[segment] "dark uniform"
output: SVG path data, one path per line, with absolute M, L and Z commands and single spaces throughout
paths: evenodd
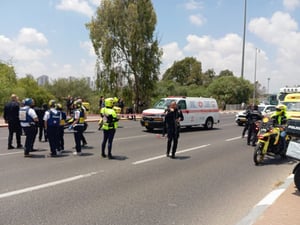
M 4 119 L 6 123 L 8 123 L 9 136 L 8 137 L 8 149 L 14 149 L 14 147 L 12 144 L 13 138 L 13 134 L 16 133 L 16 136 L 17 148 L 22 148 L 21 139 L 22 129 L 20 124 L 19 115 L 19 108 L 20 110 L 19 104 L 17 101 L 17 96 L 13 94 L 11 97 L 11 101 L 5 105 L 4 110 Z
M 86 130 L 88 126 L 88 123 L 85 121 L 84 123 L 84 127 L 83 131 L 81 135 L 82 146 L 86 146 L 87 144 L 86 137 L 85 139 L 84 133 Z M 83 113 L 84 117 L 84 119 L 86 119 L 86 108 L 82 105 L 80 108 L 80 109 Z
M 248 106 L 247 110 L 246 111 L 246 120 L 244 128 L 242 132 L 242 137 L 243 139 L 247 130 L 248 132 L 249 124 L 250 117 L 251 111 L 251 106 Z
M 50 148 L 52 158 L 53 157 L 54 157 L 61 154 L 59 146 L 59 128 L 61 116 L 61 112 L 55 109 L 55 103 L 53 100 L 51 103 L 51 100 L 49 104 L 50 108 L 49 110 L 45 112 L 44 118 L 45 128 L 47 130 L 47 134 Z
M 36 123 L 38 122 L 38 118 L 34 109 L 33 109 L 29 107 L 33 105 L 33 100 L 30 98 L 26 98 L 24 101 L 24 107 L 21 107 L 19 111 L 19 117 L 21 126 L 23 129 L 25 133 L 26 137 L 24 149 L 24 156 L 27 157 L 32 156 L 29 154 L 32 150 L 33 152 L 33 148 L 35 137 L 37 132 L 37 128 Z
M 39 120 L 38 125 L 38 137 L 40 142 L 42 141 L 43 135 L 44 137 L 44 141 L 46 142 L 48 141 L 47 134 L 44 124 L 44 117 L 45 113 L 47 110 L 48 109 L 47 104 L 43 104 L 41 108 L 37 107 L 33 109 L 35 110 Z
M 259 106 L 255 105 L 250 113 L 248 117 L 248 125 L 249 123 L 248 131 L 247 144 L 250 145 L 251 139 L 252 137 L 252 146 L 255 146 L 256 141 L 256 137 L 257 133 L 255 130 L 255 122 L 262 119 L 262 115 L 260 111 L 258 111 L 258 107 Z
M 66 117 L 66 112 L 63 111 L 61 104 L 57 104 L 57 111 L 58 109 L 61 113 L 61 116 L 59 130 L 59 149 L 60 151 L 64 150 L 64 130 L 66 122 L 67 116 Z
M 179 136 L 180 129 L 180 125 L 179 121 L 181 121 L 184 119 L 183 115 L 181 111 L 177 109 L 175 101 L 170 104 L 170 106 L 166 113 L 165 120 L 166 127 L 168 140 L 167 143 L 167 150 L 166 154 L 168 158 L 169 155 L 171 150 L 172 141 L 173 143 L 172 149 L 172 153 L 171 157 L 174 158 L 176 153 Z
M 76 152 L 72 153 L 75 155 L 81 155 L 81 142 L 83 134 L 84 128 L 85 117 L 84 112 L 85 114 L 84 110 L 81 109 L 82 105 L 81 102 L 76 102 L 76 101 L 74 102 L 75 108 L 74 112 L 73 110 L 73 115 L 74 121 L 70 127 L 74 129 L 74 135 Z

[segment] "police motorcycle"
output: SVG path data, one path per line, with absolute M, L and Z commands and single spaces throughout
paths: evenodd
M 294 181 L 295 185 L 300 192 L 300 120 L 292 119 L 288 121 L 286 131 L 289 136 L 291 136 L 291 139 L 289 145 L 287 149 L 287 153 L 286 153 L 288 157 L 294 159 L 298 161 L 292 172 L 294 175 Z
M 274 123 L 272 119 L 268 117 L 264 117 L 261 122 L 259 130 L 257 136 L 257 143 L 255 147 L 253 158 L 255 165 L 260 165 L 263 161 L 266 155 L 276 157 L 278 154 L 282 159 L 286 157 L 286 149 L 288 145 L 290 138 L 289 134 L 288 136 L 287 134 L 285 138 L 286 142 L 286 146 L 282 148 L 282 144 L 280 142 L 280 136 L 281 132 L 285 129 L 286 125 L 278 125 L 274 126 Z

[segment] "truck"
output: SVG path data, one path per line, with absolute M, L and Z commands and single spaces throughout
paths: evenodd
M 287 113 L 291 118 L 292 119 L 300 120 L 300 93 L 290 93 L 286 95 L 283 102 L 282 103 L 287 106 Z
M 183 112 L 184 120 L 180 122 L 180 127 L 185 127 L 202 126 L 208 129 L 212 129 L 214 125 L 220 122 L 219 108 L 217 102 L 214 98 L 196 97 L 174 96 L 170 96 L 165 98 L 162 98 L 151 108 L 143 110 L 142 117 L 140 121 L 141 125 L 150 131 L 157 128 L 160 129 L 164 128 L 164 120 L 166 111 L 171 102 L 174 101 L 177 103 L 177 107 Z

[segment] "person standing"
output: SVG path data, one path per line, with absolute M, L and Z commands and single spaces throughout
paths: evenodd
M 23 129 L 26 137 L 24 149 L 24 156 L 27 157 L 31 157 L 30 152 L 33 151 L 33 147 L 35 138 L 37 132 L 37 128 L 36 123 L 38 123 L 38 118 L 36 113 L 34 109 L 30 107 L 34 105 L 34 100 L 30 98 L 26 98 L 24 101 L 24 106 L 20 108 L 19 113 L 19 117 L 21 126 Z
M 40 143 L 42 140 L 43 135 L 44 137 L 44 141 L 46 142 L 48 141 L 47 134 L 44 124 L 44 117 L 45 113 L 48 109 L 48 107 L 46 103 L 44 103 L 41 108 L 39 107 L 35 107 L 34 110 L 35 110 L 39 120 L 38 127 L 38 135 Z
M 113 159 L 112 152 L 112 145 L 115 133 L 118 126 L 118 120 L 117 115 L 114 109 L 113 110 L 114 102 L 113 98 L 109 98 L 105 99 L 105 107 L 101 109 L 100 116 L 101 116 L 103 120 L 103 124 L 101 129 L 103 130 L 103 139 L 101 147 L 101 157 L 106 158 L 105 150 L 107 141 L 108 143 L 108 159 Z
M 242 133 L 242 137 L 243 139 L 246 133 L 247 130 L 248 132 L 249 124 L 250 116 L 252 108 L 252 107 L 253 106 L 249 105 L 246 110 L 246 120 Z
M 18 101 L 18 97 L 14 94 L 12 94 L 11 97 L 11 101 L 6 104 L 4 108 L 4 119 L 6 124 L 7 122 L 8 126 L 9 133 L 8 140 L 8 149 L 12 149 L 16 148 L 12 145 L 13 138 L 13 134 L 16 133 L 16 136 L 17 148 L 22 148 L 21 139 L 22 129 L 20 123 L 19 117 L 19 113 L 20 107 Z
M 49 107 L 50 109 L 46 111 L 43 119 L 44 121 L 44 125 L 45 129 L 47 132 L 50 149 L 51 153 L 51 157 L 54 157 L 61 154 L 59 147 L 59 128 L 61 116 L 61 112 L 56 109 L 56 104 L 55 100 L 50 100 L 49 103 Z
M 100 96 L 99 103 L 99 113 L 104 106 L 105 108 L 104 97 L 104 96 Z
M 183 121 L 184 119 L 182 112 L 177 108 L 177 105 L 175 101 L 171 101 L 170 105 L 166 112 L 165 119 L 166 128 L 167 132 L 167 139 L 168 137 L 167 145 L 167 149 L 166 156 L 169 157 L 170 155 L 171 147 L 172 146 L 172 148 L 171 158 L 175 158 L 175 154 L 177 149 L 178 142 L 180 129 L 180 121 Z M 173 143 L 173 147 L 172 145 L 172 141 Z
M 64 150 L 64 129 L 66 122 L 66 112 L 64 112 L 61 104 L 59 102 L 57 105 L 56 103 L 56 108 L 59 112 L 60 110 L 61 116 L 60 120 L 59 133 L 59 150 L 62 151 Z
M 84 110 L 81 109 L 82 107 L 81 101 L 76 100 L 74 103 L 73 121 L 72 125 L 69 126 L 69 130 L 72 129 L 74 129 L 74 133 L 75 147 L 76 151 L 72 154 L 76 155 L 80 155 L 82 154 L 81 149 L 82 149 L 81 144 L 82 136 L 84 129 L 84 125 L 85 119 Z
M 261 113 L 258 109 L 258 106 L 256 105 L 254 105 L 253 108 L 250 113 L 248 117 L 249 125 L 248 130 L 247 143 L 249 146 L 252 139 L 252 146 L 255 146 L 256 142 L 257 137 L 256 139 L 257 133 L 258 131 L 255 130 L 255 122 L 262 119 L 262 117 L 263 117 Z

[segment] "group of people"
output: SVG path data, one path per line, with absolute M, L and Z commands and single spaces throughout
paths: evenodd
M 4 118 L 6 123 L 8 123 L 9 134 L 8 139 L 8 149 L 12 149 L 16 148 L 12 144 L 13 138 L 13 134 L 16 133 L 17 148 L 24 148 L 24 157 L 31 157 L 30 152 L 34 151 L 34 143 L 39 130 L 39 140 L 41 141 L 44 134 L 44 140 L 49 142 L 50 152 L 50 157 L 55 157 L 60 155 L 64 149 L 64 129 L 67 128 L 74 131 L 75 150 L 74 155 L 82 155 L 82 146 L 86 145 L 87 143 L 83 133 L 87 127 L 86 118 L 86 112 L 81 99 L 74 100 L 70 111 L 71 119 L 67 119 L 67 113 L 63 111 L 62 105 L 54 100 L 50 100 L 48 104 L 43 104 L 42 108 L 35 108 L 35 104 L 33 98 L 27 98 L 20 102 L 15 94 L 12 94 L 10 102 L 5 105 L 4 112 Z M 103 102 L 100 112 L 101 129 L 103 130 L 103 139 L 101 145 L 101 156 L 104 158 L 112 159 L 112 145 L 119 119 L 114 108 L 115 102 L 115 98 L 105 98 Z M 178 109 L 175 101 L 172 101 L 165 113 L 165 128 L 168 139 L 166 156 L 174 159 L 176 151 L 179 137 L 180 123 L 184 118 L 182 112 Z M 21 136 L 23 132 L 26 137 L 24 147 L 21 143 Z M 107 153 L 106 151 L 107 144 Z
M 12 149 L 16 148 L 12 145 L 14 132 L 16 134 L 17 148 L 24 149 L 24 156 L 29 157 L 32 155 L 29 153 L 35 151 L 34 145 L 38 132 L 39 140 L 41 142 L 44 135 L 44 141 L 49 142 L 50 152 L 50 156 L 53 157 L 60 155 L 64 148 L 64 131 L 67 120 L 67 116 L 63 109 L 62 105 L 54 100 L 50 100 L 48 104 L 43 104 L 42 108 L 35 107 L 35 101 L 31 98 L 25 98 L 21 103 L 15 94 L 11 94 L 11 101 L 6 104 L 4 108 L 4 119 L 8 126 L 9 131 L 8 140 L 8 149 Z M 74 155 L 81 154 L 81 140 L 85 146 L 87 143 L 83 135 L 83 131 L 85 130 L 87 125 L 85 122 L 85 111 L 80 98 L 73 102 L 74 108 L 72 114 L 70 129 L 74 129 L 74 137 L 76 145 L 76 151 Z M 21 143 L 21 135 L 25 134 L 25 140 L 24 147 Z
M 262 120 L 263 116 L 259 110 L 257 105 L 251 106 L 251 105 L 247 107 L 246 113 L 246 117 L 247 121 L 244 128 L 242 132 L 242 137 L 244 137 L 247 131 L 247 144 L 250 145 L 255 146 L 257 141 L 257 135 L 258 131 L 256 122 Z M 270 117 L 273 122 L 274 126 L 282 125 L 286 125 L 287 121 L 289 118 L 288 114 L 286 112 L 286 106 L 282 104 L 280 104 L 276 106 L 276 110 L 272 115 L 271 113 Z M 280 143 L 282 146 L 282 148 L 285 148 L 285 139 L 286 133 L 283 129 L 280 134 Z

